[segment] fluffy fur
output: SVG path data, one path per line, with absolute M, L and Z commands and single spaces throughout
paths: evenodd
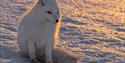
M 62 48 L 54 48 L 52 54 L 53 62 L 56 63 L 80 63 L 80 61 L 79 60 L 83 57 L 78 56 L 78 55 L 73 53 L 70 51 L 68 51 Z M 37 56 L 40 62 L 41 60 L 41 63 L 45 63 L 45 55 L 41 55 L 43 56 Z
M 78 61 L 82 58 L 81 57 L 75 54 L 73 54 L 73 53 L 62 48 L 54 48 L 53 52 L 52 53 L 54 63 L 81 63 Z

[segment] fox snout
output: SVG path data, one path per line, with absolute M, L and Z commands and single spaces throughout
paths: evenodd
M 56 23 L 60 22 L 58 21 L 60 20 L 56 19 Z
M 59 16 L 57 14 L 53 14 L 54 19 L 55 17 L 55 22 L 58 23 L 59 21 Z

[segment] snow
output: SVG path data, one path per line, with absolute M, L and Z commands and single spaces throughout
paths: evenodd
M 109 63 L 107 62 L 114 63 L 124 63 L 125 61 L 125 4 L 124 6 L 125 1 L 123 0 L 78 0 L 58 0 L 59 2 L 60 7 L 63 19 L 62 22 L 60 30 L 60 38 L 59 42 L 58 47 L 61 47 L 71 51 L 79 55 L 83 56 L 83 58 L 81 61 L 81 63 Z M 31 7 L 34 2 L 31 0 L 0 0 L 0 63 L 28 63 L 28 59 L 25 58 L 20 56 L 18 50 L 19 50 L 18 46 L 16 42 L 17 32 L 18 29 L 17 28 L 21 18 L 22 14 L 29 10 L 27 8 L 27 7 Z

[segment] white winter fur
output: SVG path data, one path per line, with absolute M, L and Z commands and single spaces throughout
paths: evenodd
M 32 62 L 34 63 L 38 62 L 36 58 L 36 55 L 38 51 L 40 56 L 41 55 L 45 53 L 45 57 L 46 63 L 53 63 L 52 57 L 51 52 L 52 54 L 52 50 L 54 46 L 54 38 L 55 40 L 54 36 L 56 36 L 53 34 L 57 34 L 59 33 L 55 33 L 56 28 L 57 30 L 56 24 L 57 26 L 56 21 L 57 19 L 61 19 L 60 18 L 58 7 L 55 0 L 48 0 L 43 7 L 40 3 L 40 0 L 39 0 L 37 4 L 34 6 L 30 12 L 23 16 L 23 18 L 19 26 L 18 36 L 17 40 L 20 48 L 21 53 L 24 55 L 28 55 Z M 48 12 L 46 11 L 51 11 L 52 13 L 51 15 L 46 13 Z

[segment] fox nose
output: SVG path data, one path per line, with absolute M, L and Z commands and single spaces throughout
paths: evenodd
M 56 22 L 57 23 L 60 21 L 57 19 Z

